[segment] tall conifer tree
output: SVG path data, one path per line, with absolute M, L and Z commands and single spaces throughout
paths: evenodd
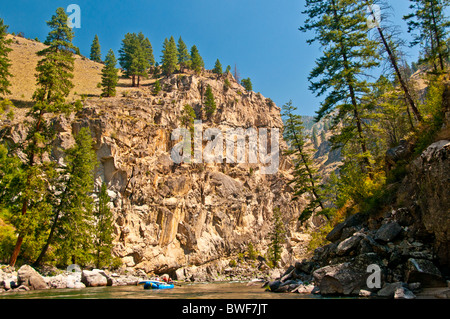
M 101 53 L 101 49 L 98 36 L 96 34 L 93 41 L 93 42 L 91 46 L 90 57 L 91 60 L 97 62 L 102 62 Z
M 48 47 L 37 53 L 42 58 L 37 64 L 37 88 L 33 96 L 35 104 L 28 113 L 31 120 L 28 124 L 28 131 L 26 142 L 22 146 L 22 152 L 27 156 L 23 165 L 23 169 L 26 179 L 21 191 L 15 199 L 20 203 L 20 211 L 15 211 L 16 217 L 16 227 L 19 233 L 10 261 L 10 265 L 14 265 L 19 254 L 24 238 L 28 235 L 32 235 L 39 223 L 40 218 L 51 215 L 51 206 L 47 201 L 47 194 L 49 177 L 53 174 L 51 166 L 42 159 L 42 155 L 49 151 L 53 138 L 53 133 L 45 114 L 52 113 L 71 112 L 74 106 L 65 102 L 73 86 L 72 82 L 74 65 L 74 59 L 73 55 L 76 49 L 71 42 L 75 34 L 68 25 L 68 17 L 64 8 L 58 8 L 55 15 L 47 23 L 51 29 L 46 40 Z
M 241 84 L 243 85 L 247 92 L 251 92 L 253 89 L 252 83 L 250 78 L 246 78 L 241 80 Z
M 44 257 L 50 245 L 55 242 L 57 248 L 57 253 L 61 259 L 61 263 L 67 263 L 73 256 L 80 257 L 84 256 L 89 251 L 88 247 L 91 240 L 89 232 L 93 207 L 92 199 L 89 195 L 93 192 L 94 180 L 94 170 L 96 166 L 96 154 L 93 148 L 93 142 L 89 128 L 82 128 L 79 133 L 75 136 L 75 145 L 70 149 L 66 151 L 66 165 L 60 169 L 64 172 L 51 184 L 58 188 L 58 192 L 54 199 L 52 217 L 52 226 L 45 245 L 35 263 L 35 265 L 39 265 Z
M 181 69 L 188 68 L 190 65 L 190 56 L 186 45 L 180 36 L 179 40 L 178 41 L 177 48 L 178 56 L 177 54 L 178 60 L 179 65 L 180 63 L 180 67 Z
M 112 260 L 112 243 L 114 236 L 113 215 L 108 205 L 111 200 L 107 192 L 107 187 L 105 183 L 102 183 L 98 198 L 98 204 L 94 214 L 96 222 L 94 248 L 95 260 L 95 264 L 98 269 L 104 266 L 109 265 Z
M 163 52 L 162 60 L 162 70 L 165 75 L 169 75 L 174 73 L 176 71 L 178 63 L 178 53 L 176 44 L 174 39 L 172 35 L 168 41 L 166 38 L 163 45 L 163 49 L 162 54 Z
M 191 49 L 191 69 L 194 70 L 199 75 L 204 67 L 204 62 L 202 58 L 199 53 L 198 49 L 194 44 Z
M 414 38 L 410 45 L 414 46 L 420 44 L 424 49 L 424 61 L 430 63 L 433 67 L 435 71 L 445 72 L 447 68 L 447 63 L 449 56 L 449 49 L 447 44 L 448 36 L 447 30 L 450 26 L 450 22 L 444 13 L 450 4 L 450 0 L 411 0 L 411 8 L 414 12 L 404 17 L 408 24 L 408 32 L 412 34 Z
M 8 26 L 4 24 L 4 20 L 0 18 L 0 95 L 10 94 L 9 88 L 11 84 L 8 79 L 13 76 L 9 71 L 11 64 L 7 54 L 13 50 L 9 46 L 13 40 L 6 38 Z
M 101 84 L 102 88 L 102 95 L 106 97 L 112 97 L 116 95 L 116 88 L 118 81 L 118 70 L 116 67 L 117 61 L 115 57 L 114 53 L 112 49 L 110 49 L 105 59 L 105 64 L 102 70 L 102 80 Z
M 150 41 L 140 32 L 139 34 L 133 33 L 127 33 L 122 41 L 122 45 L 119 51 L 119 63 L 125 71 L 127 76 L 131 77 L 132 81 L 132 87 L 139 86 L 141 77 L 147 77 L 149 68 L 154 62 L 152 47 Z
M 285 124 L 283 136 L 290 148 L 284 153 L 292 158 L 294 166 L 294 179 L 289 183 L 293 185 L 294 193 L 294 201 L 304 194 L 309 194 L 310 198 L 310 202 L 300 215 L 300 220 L 305 221 L 313 214 L 320 211 L 324 214 L 326 213 L 320 191 L 320 186 L 317 174 L 312 159 L 312 155 L 306 145 L 307 138 L 304 133 L 303 123 L 300 116 L 296 114 L 297 108 L 293 106 L 291 100 L 287 104 L 283 105 L 283 117 Z
M 205 111 L 208 118 L 210 118 L 215 111 L 216 109 L 216 104 L 215 99 L 213 94 L 212 89 L 210 85 L 208 85 L 205 94 Z
M 326 95 L 321 107 L 316 116 L 317 121 L 331 113 L 335 123 L 340 123 L 344 126 L 339 136 L 334 139 L 335 144 L 344 144 L 351 140 L 358 144 L 360 148 L 361 167 L 365 171 L 371 171 L 370 155 L 365 135 L 362 115 L 364 106 L 362 102 L 362 97 L 369 92 L 369 83 L 364 79 L 369 70 L 378 65 L 379 59 L 377 52 L 377 42 L 368 38 L 367 31 L 366 5 L 356 0 L 326 0 L 322 1 L 306 0 L 306 12 L 308 16 L 303 27 L 299 27 L 301 31 L 314 31 L 315 35 L 308 43 L 318 42 L 323 48 L 324 55 L 316 60 L 316 66 L 308 76 L 311 83 L 310 89 L 319 96 Z
M 214 70 L 213 68 L 213 73 L 220 75 L 223 73 L 222 65 L 221 64 L 218 58 L 215 63 Z
M 376 22 L 374 25 L 378 33 L 379 39 L 383 46 L 384 50 L 388 56 L 389 61 L 393 69 L 398 80 L 402 90 L 403 90 L 408 107 L 410 107 L 418 121 L 422 121 L 422 116 L 419 111 L 415 102 L 412 95 L 411 88 L 408 86 L 407 79 L 401 71 L 400 66 L 400 61 L 398 49 L 398 45 L 394 45 L 393 37 L 386 31 L 386 27 L 382 26 L 383 21 L 377 21 L 377 14 L 373 11 L 375 11 L 371 1 L 365 0 L 370 16 L 371 19 Z
M 267 256 L 271 267 L 274 268 L 278 267 L 278 264 L 281 259 L 281 255 L 283 250 L 283 245 L 286 240 L 286 232 L 285 225 L 282 218 L 282 214 L 279 207 L 273 208 L 272 228 L 269 234 L 269 239 L 270 241 L 267 253 Z

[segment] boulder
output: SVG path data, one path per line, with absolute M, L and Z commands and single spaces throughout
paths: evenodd
M 326 236 L 326 240 L 333 242 L 335 242 L 339 240 L 341 238 L 342 232 L 345 227 L 345 223 L 344 222 L 336 225 L 330 233 Z
M 353 292 L 353 287 L 350 285 L 350 289 L 344 288 L 351 281 L 351 273 L 344 273 L 342 272 L 338 274 L 336 271 L 329 269 L 325 270 L 333 275 L 325 275 L 322 279 L 319 286 L 320 292 L 323 295 L 340 295 L 344 294 L 348 295 Z
M 416 299 L 416 297 L 413 292 L 408 289 L 404 287 L 397 288 L 394 294 L 394 299 Z
M 367 298 L 370 297 L 371 297 L 375 294 L 372 292 L 367 290 L 361 289 L 359 292 L 359 297 Z
M 67 288 L 67 283 L 66 276 L 61 274 L 60 274 L 56 276 L 47 277 L 43 278 L 46 280 L 47 285 L 51 288 L 56 288 L 58 289 Z
M 17 287 L 16 283 L 16 279 L 12 278 L 6 278 L 0 282 L 0 287 L 4 288 L 5 290 L 9 290 Z
M 305 260 L 301 261 L 303 262 L 296 262 L 294 266 L 297 272 L 297 273 L 302 272 L 308 274 L 310 274 L 314 268 L 315 264 L 313 262 Z
M 311 284 L 307 285 L 303 285 L 301 284 L 295 289 L 291 292 L 296 292 L 302 294 L 312 294 L 313 292 L 316 288 L 315 286 Z
M 178 268 L 175 272 L 175 279 L 179 281 L 183 281 L 187 279 L 185 273 L 185 269 L 183 268 Z
M 48 287 L 43 277 L 34 269 L 30 266 L 28 265 L 24 265 L 18 270 L 17 275 L 18 286 L 25 286 L 32 290 L 47 289 Z
M 402 227 L 396 222 L 390 222 L 386 224 L 385 224 L 379 228 L 375 235 L 375 240 L 383 242 L 389 242 L 396 238 L 400 233 L 402 231 Z
M 359 228 L 365 223 L 369 220 L 367 215 L 360 213 L 351 216 L 343 222 L 339 224 L 337 224 L 334 228 L 326 237 L 327 240 L 333 242 L 333 243 L 347 238 L 352 235 Z
M 86 286 L 84 283 L 80 282 L 80 278 L 70 275 L 66 277 L 66 288 L 74 289 L 85 288 Z
M 357 295 L 361 289 L 368 289 L 367 284 L 367 279 L 370 274 L 367 270 L 369 265 L 375 264 L 378 265 L 382 265 L 381 261 L 375 253 L 369 253 L 368 254 L 360 255 L 348 262 L 322 267 L 313 272 L 313 274 L 315 281 L 318 285 L 322 295 Z
M 113 285 L 112 284 L 112 280 L 102 271 L 97 269 L 95 269 L 91 271 L 87 270 L 83 270 L 82 273 L 81 278 L 81 282 L 87 287 L 109 286 Z
M 13 291 L 21 292 L 22 291 L 28 291 L 32 290 L 27 286 L 25 285 L 21 285 L 18 287 L 13 289 Z
M 274 292 L 278 292 L 277 291 L 280 287 L 282 283 L 280 282 L 282 281 L 277 280 L 269 282 L 268 286 L 270 290 L 270 291 Z
M 358 235 L 354 235 L 351 237 L 346 239 L 339 243 L 337 247 L 336 254 L 340 256 L 346 255 L 349 252 L 357 247 L 363 237 L 361 234 L 356 234 Z
M 430 260 L 422 259 L 410 258 L 407 263 L 406 280 L 411 283 L 420 282 L 423 287 L 441 287 L 445 286 L 445 282 L 440 271 Z
M 387 150 L 385 158 L 386 163 L 388 170 L 392 169 L 396 164 L 399 161 L 408 157 L 411 151 L 410 149 L 410 145 L 408 144 L 406 140 L 401 140 L 399 145 L 395 147 L 388 150 Z
M 383 288 L 377 292 L 378 297 L 393 298 L 397 290 L 405 287 L 406 285 L 405 283 L 401 282 L 396 282 L 392 283 L 389 283 L 385 284 Z

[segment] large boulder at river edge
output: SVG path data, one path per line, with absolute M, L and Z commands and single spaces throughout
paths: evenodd
M 368 290 L 367 281 L 369 274 L 367 270 L 369 265 L 382 265 L 381 261 L 377 255 L 373 253 L 369 253 L 367 254 L 359 255 L 351 261 L 343 263 L 322 267 L 313 272 L 314 279 L 319 287 L 321 295 L 358 295 L 360 290 L 363 289 Z
M 34 269 L 30 266 L 28 265 L 24 265 L 18 270 L 17 274 L 18 284 L 19 286 L 23 285 L 27 287 L 31 290 L 47 289 L 48 287 L 43 277 Z
M 112 282 L 111 278 L 106 275 L 105 272 L 97 269 L 95 269 L 91 271 L 87 270 L 83 270 L 82 273 L 81 278 L 81 282 L 87 287 L 112 286 Z

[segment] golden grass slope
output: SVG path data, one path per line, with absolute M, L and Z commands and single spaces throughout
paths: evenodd
M 11 85 L 10 89 L 11 94 L 4 97 L 13 101 L 15 105 L 32 101 L 32 96 L 36 88 L 36 67 L 40 58 L 35 54 L 40 50 L 44 49 L 46 45 L 37 41 L 15 36 L 9 34 L 7 38 L 12 40 L 10 47 L 13 51 L 10 52 L 8 57 L 11 61 L 10 73 L 14 76 L 10 79 Z M 72 81 L 75 86 L 71 91 L 69 96 L 68 101 L 79 99 L 83 96 L 88 97 L 99 96 L 102 92 L 98 85 L 101 81 L 101 72 L 103 64 L 92 61 L 85 57 L 75 55 L 74 77 Z M 150 87 L 156 81 L 151 78 L 140 80 L 141 88 L 131 88 L 131 80 L 125 77 L 119 77 L 118 85 L 116 89 L 118 97 L 125 91 L 139 90 L 144 87 Z M 118 71 L 120 76 L 122 72 Z
M 12 64 L 9 72 L 14 76 L 10 79 L 11 85 L 10 89 L 11 94 L 5 97 L 12 100 L 25 101 L 31 101 L 36 87 L 35 69 L 40 58 L 35 54 L 46 47 L 43 43 L 15 36 L 7 35 L 13 41 L 10 46 L 13 51 L 8 54 Z M 76 55 L 75 64 L 74 77 L 73 82 L 75 86 L 70 95 L 68 100 L 76 99 L 83 95 L 97 95 L 101 94 L 101 89 L 96 86 L 101 80 L 101 70 L 104 65 L 89 60 L 89 59 Z

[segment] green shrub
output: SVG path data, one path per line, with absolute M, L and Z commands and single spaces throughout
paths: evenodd
M 161 87 L 160 82 L 158 79 L 157 82 L 156 80 L 153 86 L 152 93 L 155 97 L 161 90 Z
M 250 260 L 256 260 L 257 256 L 258 258 L 259 252 L 256 250 L 255 250 L 253 245 L 250 241 L 247 246 L 247 255 Z
M 16 237 L 14 229 L 11 225 L 6 224 L 1 218 L 0 221 L 0 262 L 3 263 L 7 263 L 13 251 L 15 245 Z

